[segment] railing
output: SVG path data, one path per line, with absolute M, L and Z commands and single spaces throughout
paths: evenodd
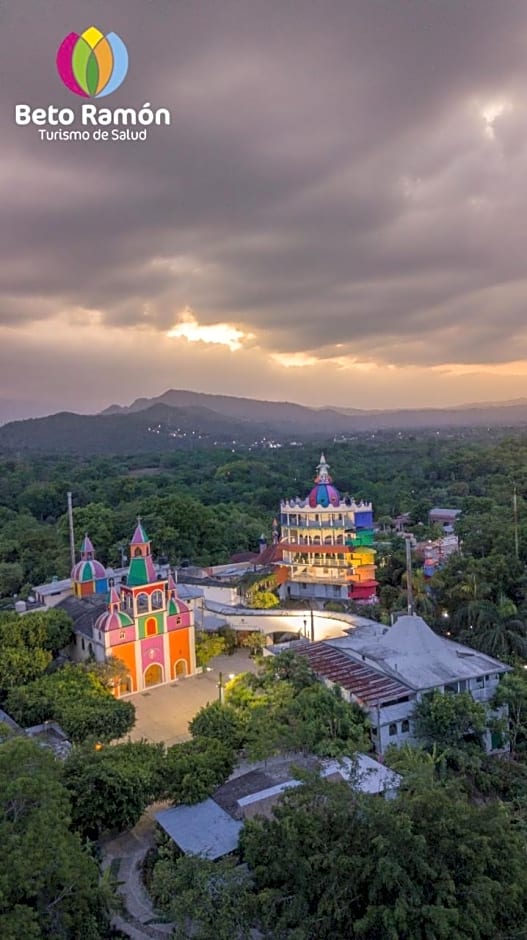
M 349 546 L 349 544 L 339 540 L 319 542 L 321 541 L 306 538 L 302 538 L 297 541 L 289 539 L 283 543 L 287 550 L 288 545 L 305 548 L 306 547 L 318 548 L 333 547 L 341 547 L 344 553 Z
M 341 572 L 336 572 L 333 574 L 313 574 L 305 572 L 292 572 L 291 578 L 298 582 L 336 582 L 344 584 L 350 582 L 350 577 Z
M 336 519 L 332 518 L 324 521 L 320 520 L 304 519 L 298 517 L 281 515 L 281 525 L 290 528 L 347 528 L 354 529 L 355 525 L 353 517 L 344 517 L 341 519 Z

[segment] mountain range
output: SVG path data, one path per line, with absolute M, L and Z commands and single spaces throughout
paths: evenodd
M 439 409 L 360 410 L 338 406 L 315 408 L 287 402 L 262 401 L 248 398 L 208 394 L 182 390 L 170 390 L 155 398 L 139 398 L 127 406 L 113 404 L 99 414 L 85 415 L 63 412 L 45 417 L 10 422 L 0 427 L 0 453 L 133 454 L 199 446 L 225 445 L 235 443 L 248 444 L 265 439 L 286 442 L 346 437 L 360 432 L 507 427 L 527 426 L 527 398 L 508 402 L 489 402 Z

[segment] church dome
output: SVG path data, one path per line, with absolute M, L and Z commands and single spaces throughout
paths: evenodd
M 331 506 L 338 507 L 340 503 L 340 495 L 338 490 L 333 486 L 331 477 L 329 474 L 329 466 L 326 461 L 324 454 L 322 452 L 319 464 L 317 468 L 318 473 L 315 479 L 315 485 L 308 496 L 308 500 L 310 507 L 314 508 L 318 506 L 325 508 Z
M 71 580 L 80 583 L 84 583 L 106 578 L 106 571 L 103 565 L 95 559 L 80 560 L 73 568 L 71 574 Z
M 125 612 L 118 610 L 114 610 L 112 611 L 107 611 L 99 616 L 95 624 L 95 629 L 105 632 L 109 632 L 115 630 L 120 630 L 134 625 L 133 619 Z
M 313 508 L 317 506 L 325 507 L 332 506 L 337 507 L 340 502 L 340 495 L 338 491 L 333 485 L 323 484 L 317 484 L 311 491 L 308 498 L 309 504 Z

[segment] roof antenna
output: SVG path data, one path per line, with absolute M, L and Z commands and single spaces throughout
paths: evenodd
M 405 534 L 406 550 L 406 558 L 407 580 L 407 614 L 412 617 L 414 613 L 413 593 L 412 574 L 411 542 L 411 538 L 410 534 Z

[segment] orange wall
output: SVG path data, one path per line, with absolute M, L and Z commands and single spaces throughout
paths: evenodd
M 137 692 L 137 681 L 135 661 L 135 644 L 133 643 L 127 643 L 117 647 L 113 647 L 108 652 L 116 658 L 122 661 L 127 666 L 132 682 L 132 691 Z
M 169 669 L 171 679 L 174 675 L 174 663 L 179 659 L 184 659 L 187 664 L 187 671 L 190 672 L 191 665 L 190 660 L 190 652 L 189 629 L 174 630 L 168 634 L 169 640 L 170 660 Z

